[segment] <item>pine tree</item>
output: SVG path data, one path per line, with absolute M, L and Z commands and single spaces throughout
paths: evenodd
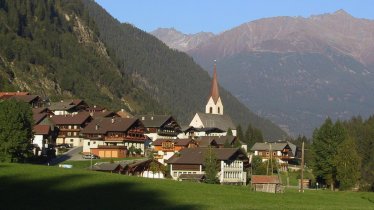
M 205 159 L 204 163 L 205 169 L 205 182 L 210 184 L 214 184 L 219 182 L 218 178 L 217 177 L 218 172 L 217 167 L 217 161 L 216 156 L 214 152 L 211 147 L 209 147 L 207 152 L 205 155 Z
M 345 190 L 352 188 L 357 183 L 360 176 L 360 169 L 361 163 L 360 158 L 357 152 L 356 145 L 352 138 L 348 138 L 342 142 L 337 149 L 337 153 L 335 157 L 334 162 L 336 166 L 337 174 L 337 180 L 339 181 L 340 189 Z
M 313 163 L 313 171 L 319 180 L 320 181 L 325 183 L 330 186 L 333 191 L 334 187 L 337 183 L 337 177 L 336 179 L 337 171 L 336 166 L 334 162 L 335 157 L 337 153 L 337 149 L 341 142 L 343 142 L 347 137 L 346 131 L 342 125 L 339 121 L 334 124 L 329 117 L 320 128 L 315 130 L 313 134 L 313 142 L 312 149 L 315 156 Z

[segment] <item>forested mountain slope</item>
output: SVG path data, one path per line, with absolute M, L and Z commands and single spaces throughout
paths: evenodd
M 122 24 L 117 21 L 93 1 L 23 1 L 16 1 L 0 0 L 0 91 L 13 90 L 22 90 L 49 97 L 53 100 L 65 98 L 81 98 L 92 104 L 98 104 L 112 108 L 124 108 L 134 114 L 145 113 L 171 113 L 183 124 L 188 123 L 192 118 L 194 113 L 203 110 L 209 92 L 210 76 L 204 71 L 186 54 L 170 49 L 156 38 L 128 24 Z M 234 97 L 225 90 L 221 90 L 226 112 L 230 114 L 235 122 L 244 126 L 249 122 L 263 131 L 265 136 L 269 138 L 280 138 L 286 134 L 275 125 L 253 114 Z

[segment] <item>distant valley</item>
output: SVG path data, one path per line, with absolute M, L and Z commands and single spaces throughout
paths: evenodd
M 203 41 L 197 46 L 189 45 L 189 43 L 171 42 L 172 38 L 151 32 L 172 48 L 183 50 L 193 57 L 196 62 L 211 73 L 211 61 L 217 60 L 219 79 L 220 83 L 256 113 L 276 123 L 292 135 L 302 134 L 310 136 L 315 128 L 328 116 L 334 119 L 347 119 L 354 115 L 359 115 L 366 117 L 374 113 L 373 107 L 374 103 L 374 21 L 356 18 L 342 10 L 333 13 L 312 16 L 307 18 L 299 17 L 278 17 L 261 19 L 243 24 L 230 30 L 221 33 Z M 163 28 L 163 34 L 173 34 L 166 32 Z M 188 36 L 193 40 L 193 35 Z M 178 46 L 188 46 L 183 48 Z

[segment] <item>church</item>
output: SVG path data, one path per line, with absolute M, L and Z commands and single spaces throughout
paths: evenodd
M 219 93 L 219 88 L 218 84 L 217 75 L 216 64 L 214 64 L 214 69 L 209 98 L 208 99 L 205 109 L 205 113 L 200 112 L 196 113 L 189 125 L 195 128 L 217 128 L 225 132 L 213 134 L 214 135 L 223 136 L 227 135 L 227 130 L 231 129 L 234 136 L 236 136 L 236 127 L 233 122 L 229 115 L 224 115 L 224 107 L 221 99 Z

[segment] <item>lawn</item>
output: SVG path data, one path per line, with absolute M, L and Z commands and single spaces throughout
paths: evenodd
M 308 190 L 303 193 L 299 193 L 294 190 L 288 190 L 282 194 L 272 194 L 251 192 L 248 187 L 240 186 L 228 186 L 181 182 L 166 180 L 157 180 L 134 177 L 76 169 L 69 169 L 47 166 L 20 164 L 0 164 L 0 209 L 187 209 L 305 209 L 374 209 L 374 193 L 356 192 L 332 192 L 325 190 Z
M 68 160 L 56 165 L 57 167 L 61 164 L 65 164 L 72 165 L 73 167 L 73 169 L 88 169 L 91 165 L 91 160 L 87 159 L 89 160 Z M 97 159 L 93 159 L 92 162 L 93 165 L 97 163 L 104 162 L 109 162 L 114 161 L 114 162 L 126 160 L 132 160 L 141 159 L 143 158 L 130 157 L 128 158 L 111 158 Z

